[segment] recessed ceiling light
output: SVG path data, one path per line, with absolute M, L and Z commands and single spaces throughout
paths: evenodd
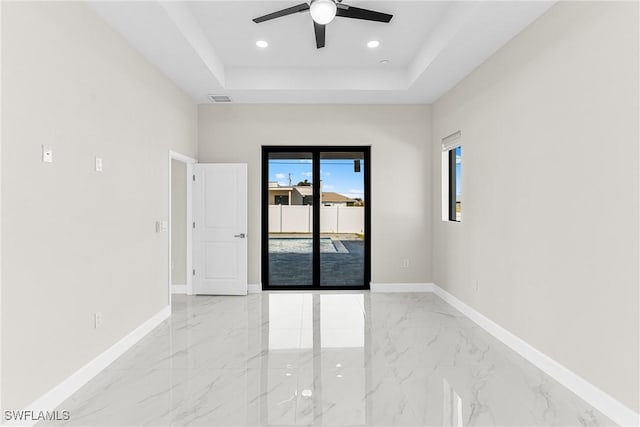
M 390 60 L 386 59 L 382 59 L 384 60 L 380 60 L 379 63 L 385 65 L 390 63 Z
M 372 40 L 367 43 L 367 46 L 370 48 L 377 48 L 380 44 L 380 42 L 376 40 Z
M 260 48 L 264 48 L 268 47 L 269 43 L 263 40 L 259 40 L 257 41 L 256 42 L 256 46 Z

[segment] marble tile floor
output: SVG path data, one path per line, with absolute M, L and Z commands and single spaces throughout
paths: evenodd
M 144 425 L 207 426 L 223 425 L 236 426 L 494 426 L 598 426 L 615 424 L 499 342 L 434 294 L 318 293 L 257 293 L 244 297 L 174 296 L 173 315 L 58 408 L 70 411 L 70 420 L 59 425 L 90 426 Z

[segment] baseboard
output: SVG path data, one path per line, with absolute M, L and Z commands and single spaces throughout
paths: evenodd
M 53 411 L 68 398 L 108 366 L 171 315 L 171 306 L 166 306 L 161 310 L 106 350 L 45 394 L 23 409 L 26 411 L 32 411 L 35 415 L 41 411 Z M 11 425 L 30 426 L 35 425 L 36 421 L 15 421 L 6 423 L 6 425 Z
M 507 330 L 435 284 L 431 284 L 433 292 L 503 343 L 550 376 L 609 418 L 621 426 L 640 426 L 640 415 L 600 389 Z
M 415 292 L 433 292 L 433 283 L 370 283 L 370 291 L 376 293 L 392 293 Z
M 248 293 L 250 294 L 257 293 L 261 293 L 262 291 L 262 284 L 248 284 Z
M 177 285 L 173 284 L 171 287 L 171 290 L 172 294 L 187 294 L 187 285 Z

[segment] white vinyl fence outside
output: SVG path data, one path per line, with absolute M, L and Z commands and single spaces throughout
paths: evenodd
M 312 206 L 307 205 L 303 206 L 295 205 L 269 205 L 269 232 L 274 233 L 279 232 L 288 233 L 311 233 L 313 224 L 312 219 Z M 364 207 L 356 207 L 338 206 L 324 207 L 320 208 L 320 217 L 321 221 L 320 228 L 320 233 L 364 233 Z

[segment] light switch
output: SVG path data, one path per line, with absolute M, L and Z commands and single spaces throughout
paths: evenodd
M 168 229 L 168 221 L 161 221 L 161 230 L 162 232 L 166 232 Z
M 44 145 L 42 145 L 42 162 L 47 163 L 52 163 L 53 161 L 53 153 L 52 149 L 48 146 Z
M 98 157 L 95 157 L 95 171 L 100 172 L 102 172 L 102 158 Z
M 94 313 L 94 328 L 96 329 L 102 326 L 103 321 L 103 317 L 101 312 L 98 312 Z

